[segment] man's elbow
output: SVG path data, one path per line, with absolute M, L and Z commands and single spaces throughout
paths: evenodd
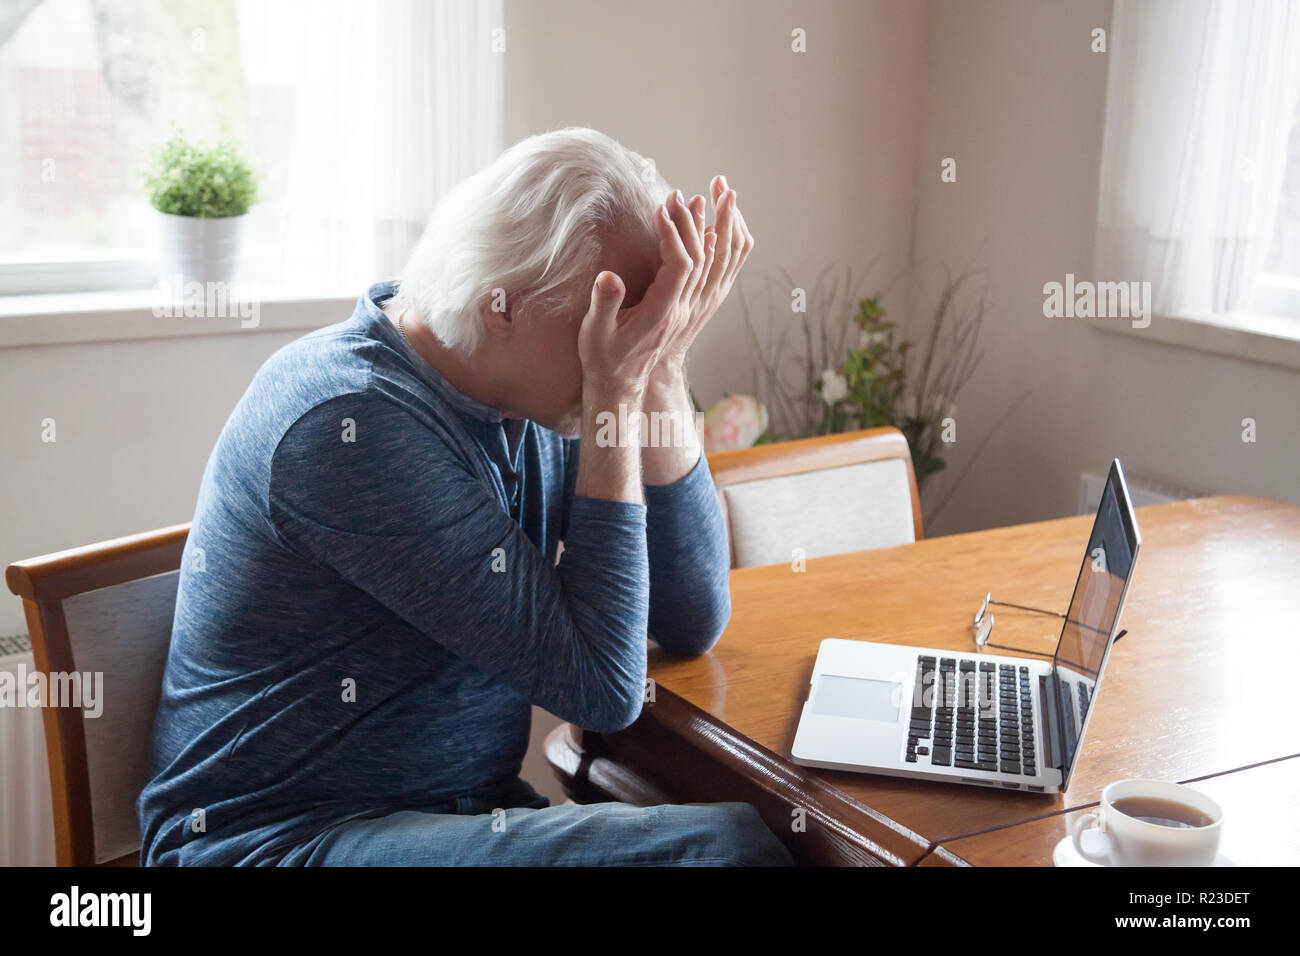
M 666 650 L 676 655 L 688 657 L 699 656 L 708 652 L 718 643 L 730 620 L 731 608 L 729 591 L 724 590 L 717 594 L 715 599 L 697 608 L 697 612 L 686 619 L 680 618 L 670 623 L 661 634 L 655 634 L 656 642 Z
M 633 687 L 628 687 L 596 708 L 582 724 L 583 728 L 595 733 L 614 733 L 625 729 L 633 724 L 641 714 L 645 698 L 645 686 L 643 682 Z

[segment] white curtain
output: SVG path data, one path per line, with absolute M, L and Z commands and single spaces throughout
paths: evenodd
M 1271 239 L 1284 174 L 1286 151 L 1300 84 L 1300 3 L 1290 0 L 1116 0 L 1109 38 L 1109 76 L 1099 194 L 1096 272 L 1098 280 L 1152 282 L 1152 310 L 1161 315 L 1202 315 L 1245 308 Z
M 273 36 L 278 71 L 291 73 L 292 129 L 285 132 L 287 161 L 282 184 L 281 279 L 343 286 L 393 277 L 418 238 L 436 201 L 455 183 L 491 162 L 503 147 L 503 53 L 493 51 L 503 25 L 502 0 L 245 0 L 240 9 L 247 49 Z

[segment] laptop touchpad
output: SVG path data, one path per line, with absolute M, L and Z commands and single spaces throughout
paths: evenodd
M 892 681 L 864 679 L 829 675 L 822 675 L 817 684 L 812 699 L 812 712 L 820 715 L 892 722 L 898 720 L 902 685 Z

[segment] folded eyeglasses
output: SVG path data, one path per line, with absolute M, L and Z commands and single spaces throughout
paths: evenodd
M 990 647 L 1014 651 L 1025 654 L 1048 657 L 1054 657 L 1055 648 L 1051 651 L 1034 650 L 992 642 L 990 638 L 994 626 L 995 616 L 989 609 L 992 604 L 1061 618 L 1065 617 L 1064 613 L 993 599 L 990 591 L 986 595 L 974 617 L 974 631 L 973 636 L 977 651 L 981 651 L 986 647 Z

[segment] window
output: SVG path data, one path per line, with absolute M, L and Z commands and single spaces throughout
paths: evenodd
M 40 0 L 16 5 L 21 13 L 0 29 L 0 229 L 0 292 L 13 293 L 149 287 L 155 278 L 156 217 L 141 193 L 140 171 L 149 150 L 175 127 L 200 140 L 230 139 L 240 145 L 259 169 L 261 198 L 246 224 L 244 279 L 280 279 L 278 255 L 295 97 L 292 58 L 275 52 L 276 43 L 291 31 L 291 5 L 245 4 L 237 0 L 182 0 L 165 4 L 120 0 Z
M 260 285 L 279 281 L 314 294 L 354 292 L 358 284 L 395 275 L 441 194 L 499 154 L 503 132 L 503 55 L 492 43 L 504 20 L 501 0 L 162 0 L 6 0 L 0 19 L 0 294 L 150 288 L 157 278 L 157 218 L 143 197 L 139 174 L 149 148 L 167 137 L 173 126 L 199 141 L 230 140 L 241 146 L 259 172 L 259 199 L 244 227 L 241 280 Z
M 1300 101 L 1291 119 L 1285 171 L 1272 242 L 1255 289 L 1252 305 L 1254 311 L 1300 319 Z
M 1300 369 L 1300 169 L 1297 110 L 1300 83 L 1300 9 L 1294 3 L 1251 4 L 1248 17 L 1231 4 L 1126 2 L 1113 6 L 1094 271 L 1105 280 L 1140 279 L 1151 283 L 1149 308 L 1156 320 L 1135 329 L 1120 323 L 1097 323 L 1099 328 Z

